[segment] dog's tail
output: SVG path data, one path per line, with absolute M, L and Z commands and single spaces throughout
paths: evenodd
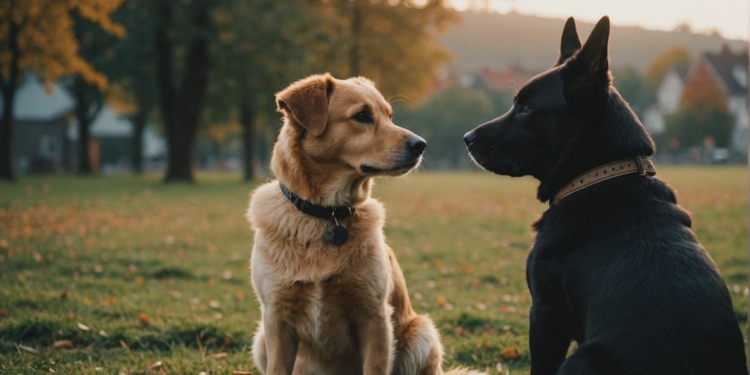
M 471 370 L 463 367 L 459 367 L 457 368 L 453 368 L 444 373 L 444 375 L 489 375 L 487 374 L 488 373 Z

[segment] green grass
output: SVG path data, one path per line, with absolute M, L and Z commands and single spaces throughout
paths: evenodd
M 249 350 L 259 313 L 249 280 L 248 261 L 253 238 L 243 215 L 252 186 L 237 182 L 237 176 L 201 175 L 197 186 L 163 185 L 157 177 L 125 178 L 28 177 L 15 184 L 0 184 L 0 374 L 61 374 L 157 374 L 159 360 L 165 372 L 176 374 L 229 374 L 234 370 L 252 370 Z M 525 260 L 533 235 L 529 225 L 546 207 L 534 199 L 536 185 L 533 180 L 502 178 L 486 173 L 420 173 L 402 179 L 380 180 L 374 194 L 385 203 L 388 214 L 385 232 L 402 265 L 415 309 L 432 316 L 442 334 L 447 365 L 464 365 L 496 372 L 499 361 L 514 374 L 528 374 L 527 318 L 530 301 L 524 278 Z M 662 168 L 659 173 L 678 190 L 681 204 L 693 214 L 695 231 L 720 268 L 732 292 L 740 324 L 745 324 L 747 309 L 747 172 L 743 167 L 718 168 Z M 73 349 L 54 349 L 54 341 L 71 340 Z

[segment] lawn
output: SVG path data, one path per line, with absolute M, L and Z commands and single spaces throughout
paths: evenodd
M 86 178 L 64 177 L 27 177 L 14 184 L 0 184 L 0 374 L 200 374 L 225 374 L 253 369 L 249 348 L 259 312 L 249 281 L 248 261 L 253 238 L 243 215 L 252 185 L 239 183 L 236 175 L 201 175 L 197 185 L 163 185 L 155 175 L 139 178 L 113 177 Z M 379 181 L 374 193 L 387 207 L 386 234 L 402 265 L 415 309 L 433 317 L 443 337 L 447 366 L 464 365 L 497 373 L 528 374 L 529 361 L 527 335 L 530 300 L 524 277 L 525 258 L 533 236 L 529 225 L 546 207 L 534 199 L 536 185 L 533 180 L 503 178 L 483 173 L 422 173 L 405 178 Z M 696 232 L 718 265 L 730 289 L 742 327 L 747 319 L 747 171 L 740 167 L 713 168 L 662 168 L 659 173 L 678 190 L 681 204 L 692 213 Z

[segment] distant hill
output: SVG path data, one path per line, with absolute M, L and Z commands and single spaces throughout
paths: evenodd
M 524 15 L 516 13 L 502 14 L 495 13 L 461 12 L 463 22 L 450 28 L 438 40 L 454 55 L 451 65 L 467 71 L 474 71 L 484 66 L 498 67 L 510 64 L 519 64 L 525 70 L 533 72 L 545 70 L 555 61 L 559 47 L 559 40 L 565 20 Z M 613 26 L 611 32 L 610 47 L 611 63 L 613 68 L 632 66 L 643 72 L 658 54 L 673 45 L 680 45 L 685 47 L 692 53 L 694 62 L 703 51 L 718 51 L 725 42 L 734 50 L 747 49 L 747 41 L 727 40 L 717 35 L 705 35 L 679 31 L 666 32 L 633 27 Z M 593 27 L 593 23 L 577 22 L 580 37 L 584 42 Z

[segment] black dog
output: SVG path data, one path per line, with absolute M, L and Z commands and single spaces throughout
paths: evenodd
M 653 142 L 625 101 L 611 84 L 608 62 L 609 18 L 600 19 L 583 48 L 571 17 L 563 30 L 559 61 L 554 68 L 534 78 L 519 91 L 508 113 L 467 133 L 464 139 L 473 158 L 481 167 L 501 175 L 518 176 L 531 175 L 540 181 L 537 197 L 551 206 L 534 225 L 538 235 L 527 262 L 527 280 L 533 300 L 530 318 L 530 345 L 533 375 L 558 374 L 639 374 L 699 374 L 724 375 L 747 374 L 743 340 L 728 291 L 713 261 L 692 233 L 690 216 L 676 204 L 675 192 L 664 182 L 652 176 L 655 172 L 649 158 L 654 152 Z M 566 359 L 571 340 L 578 342 L 579 348 Z

